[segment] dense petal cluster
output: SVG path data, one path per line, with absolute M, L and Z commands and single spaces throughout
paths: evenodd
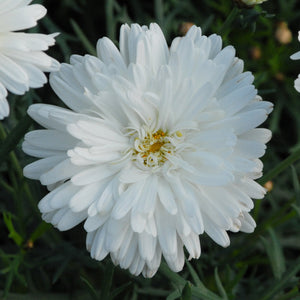
M 227 232 L 252 232 L 256 224 L 249 213 L 253 206 L 252 198 L 262 198 L 266 191 L 253 180 L 261 176 L 263 164 L 259 159 L 265 152 L 265 144 L 271 136 L 269 129 L 255 128 L 265 121 L 272 108 L 272 104 L 261 100 L 252 84 L 253 78 L 250 72 L 243 72 L 243 61 L 235 57 L 235 50 L 231 45 L 222 49 L 222 39 L 214 34 L 208 37 L 201 34 L 201 29 L 193 26 L 184 37 L 174 39 L 169 50 L 160 26 L 153 24 L 148 27 L 135 24 L 121 26 L 119 49 L 107 38 L 99 39 L 97 46 L 97 57 L 72 55 L 70 64 L 62 64 L 60 71 L 50 75 L 50 84 L 56 93 L 70 109 L 43 104 L 32 105 L 28 111 L 29 115 L 46 129 L 32 131 L 26 135 L 23 148 L 26 153 L 40 159 L 24 168 L 24 175 L 47 185 L 50 191 L 38 204 L 43 218 L 61 230 L 67 230 L 84 221 L 84 227 L 87 232 L 87 248 L 94 259 L 101 260 L 109 254 L 116 265 L 129 269 L 132 274 L 152 277 L 159 267 L 162 255 L 173 271 L 180 271 L 184 264 L 184 246 L 189 254 L 189 258 L 199 258 L 201 251 L 199 236 L 205 232 L 219 245 L 226 247 L 230 242 Z
M 0 120 L 9 115 L 9 106 L 6 99 L 7 95 L 7 90 L 17 95 L 21 95 L 28 91 L 30 87 L 35 88 L 43 86 L 48 81 L 43 71 L 54 71 L 58 70 L 59 64 L 57 61 L 47 55 L 43 52 L 55 43 L 54 38 L 57 34 L 48 35 L 32 33 L 14 32 L 24 30 L 36 26 L 38 20 L 45 16 L 47 10 L 40 4 L 29 5 L 31 1 L 27 0 L 2 0 L 0 3 Z
M 300 74 L 299 74 L 297 79 L 296 79 L 294 83 L 295 88 L 299 93 L 300 91 Z M 295 60 L 299 60 L 300 58 L 300 51 L 297 52 L 291 56 L 291 59 Z M 300 30 L 298 33 L 298 39 L 300 43 Z

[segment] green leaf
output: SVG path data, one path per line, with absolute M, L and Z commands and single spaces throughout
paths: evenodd
M 4 297 L 5 299 L 9 292 L 15 278 L 16 278 L 25 286 L 26 286 L 26 282 L 23 276 L 19 272 L 19 266 L 22 264 L 23 260 L 23 255 L 20 251 L 17 256 L 16 254 L 13 259 L 11 261 L 9 267 L 9 271 L 6 276 L 6 280 L 3 293 L 3 299 Z
M 179 275 L 170 270 L 165 262 L 162 262 L 162 263 L 159 269 L 160 273 L 161 273 L 169 279 L 174 285 L 178 285 L 182 287 L 183 286 L 186 284 L 186 280 L 184 279 Z
M 28 130 L 28 129 L 31 125 L 33 121 L 32 120 L 27 114 L 23 119 L 21 119 L 17 126 L 11 130 L 9 134 L 7 135 L 0 121 L 0 140 L 2 140 L 1 144 L 0 145 L 0 165 L 6 160 L 9 153 L 16 148 L 18 144 Z
M 71 24 L 77 36 L 82 43 L 85 49 L 92 55 L 96 56 L 96 52 L 95 48 L 88 39 L 77 23 L 72 19 L 70 19 Z
M 16 244 L 16 245 L 21 246 L 24 240 L 21 235 L 17 232 L 16 231 L 12 222 L 12 216 L 11 214 L 7 212 L 3 212 L 3 216 L 4 222 L 9 232 L 9 238 L 13 239 Z
M 298 204 L 294 204 L 294 207 L 297 213 L 300 215 L 299 213 L 300 201 L 300 187 L 298 175 L 296 169 L 293 165 L 291 165 L 292 173 L 293 184 L 296 196 L 296 203 Z
M 229 34 L 230 30 L 231 32 L 232 28 L 234 28 L 233 24 L 237 19 L 240 13 L 240 9 L 236 7 L 233 7 L 232 11 L 230 13 L 227 17 L 218 33 L 220 36 L 224 36 Z
M 276 279 L 280 279 L 285 271 L 285 260 L 283 254 L 281 245 L 274 231 L 271 227 L 267 228 L 271 238 L 271 243 L 262 237 L 261 238 L 262 241 L 267 252 L 270 262 L 274 276 Z
M 300 149 L 299 149 L 293 153 L 284 160 L 278 164 L 265 175 L 260 179 L 258 181 L 261 185 L 265 184 L 268 181 L 273 179 L 287 168 L 296 161 L 300 159 Z
M 196 285 L 197 286 L 203 288 L 205 288 L 204 284 L 203 284 L 198 275 L 194 269 L 191 264 L 188 260 L 186 260 L 186 264 L 193 279 Z
M 224 300 L 228 300 L 228 297 L 226 292 L 223 286 L 218 273 L 218 268 L 216 267 L 214 271 L 215 278 L 218 289 L 221 295 Z
M 80 276 L 81 281 L 87 286 L 88 290 L 89 293 L 92 299 L 96 299 L 100 298 L 98 296 L 99 293 L 97 291 L 93 286 L 88 279 L 83 276 Z
M 197 299 L 210 300 L 223 300 L 222 298 L 211 291 L 208 289 L 206 288 L 202 289 L 204 288 L 195 287 L 191 287 L 193 297 L 194 296 L 199 298 Z
M 297 286 L 294 287 L 294 288 L 285 294 L 281 296 L 276 298 L 276 300 L 300 300 L 299 290 Z M 298 297 L 294 297 L 296 296 L 298 295 Z
M 274 297 L 273 296 L 283 289 L 283 288 L 300 270 L 300 259 L 297 259 L 289 269 L 285 272 L 280 280 L 275 281 L 262 297 L 260 300 L 265 300 L 274 299 Z
M 124 284 L 112 291 L 111 295 L 111 299 L 113 299 L 118 296 L 120 295 L 118 294 L 120 294 L 127 289 L 132 285 L 132 282 L 128 282 Z
M 192 298 L 191 286 L 192 286 L 190 282 L 186 282 L 186 284 L 183 289 L 182 291 L 181 300 L 191 300 Z
M 53 277 L 52 282 L 53 284 L 57 282 L 57 281 L 61 276 L 62 274 L 66 269 L 68 265 L 72 258 L 72 257 L 68 256 L 70 257 L 66 257 L 65 259 L 58 268 L 55 273 Z
M 104 273 L 105 275 L 102 282 L 101 299 L 107 299 L 107 300 L 111 299 L 110 293 L 110 289 L 112 285 L 113 278 L 115 266 L 110 263 L 108 263 L 105 269 Z
M 39 238 L 47 231 L 51 228 L 52 228 L 51 224 L 45 222 L 41 222 L 34 231 L 31 235 L 29 239 L 30 240 L 33 242 L 34 242 Z
M 180 298 L 181 294 L 179 290 L 175 290 L 175 291 L 168 295 L 169 296 L 165 299 L 168 300 L 175 300 Z

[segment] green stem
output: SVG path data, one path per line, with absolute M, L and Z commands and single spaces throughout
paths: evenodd
M 106 11 L 106 28 L 107 34 L 110 39 L 114 41 L 116 40 L 116 36 L 115 27 L 116 24 L 114 20 L 114 0 L 107 0 L 105 9 Z
M 261 185 L 265 184 L 268 181 L 273 179 L 287 168 L 292 164 L 299 159 L 300 159 L 300 149 L 293 153 L 284 160 L 281 162 L 260 179 L 258 181 Z
M 163 16 L 164 12 L 163 11 L 163 1 L 161 0 L 155 0 L 155 6 L 154 4 L 155 10 L 155 15 L 159 25 L 164 29 L 163 22 L 164 17 Z
M 86 50 L 92 55 L 95 56 L 97 55 L 95 48 L 88 39 L 84 33 L 81 29 L 79 25 L 72 19 L 70 19 L 70 22 L 77 36 L 81 41 Z
M 15 154 L 14 151 L 10 151 L 8 155 L 13 168 L 12 168 L 16 173 L 19 179 L 23 184 L 24 191 L 26 196 L 34 208 L 35 206 L 36 208 L 36 203 L 32 195 L 28 185 L 24 179 L 23 172 L 23 171 Z M 14 194 L 16 194 L 16 190 L 20 187 L 15 177 L 15 174 L 9 170 L 9 173 L 14 186 L 15 192 Z M 7 135 L 3 126 L 1 122 L 0 123 L 0 140 L 2 141 L 6 139 Z
M 232 24 L 236 19 L 236 18 L 239 14 L 240 13 L 240 9 L 237 7 L 235 5 L 226 19 L 218 33 L 219 35 L 223 36 L 229 34 L 231 27 L 232 29 Z
M 14 194 L 14 189 L 2 179 L 0 179 L 0 186 L 1 186 L 10 193 L 13 194 Z

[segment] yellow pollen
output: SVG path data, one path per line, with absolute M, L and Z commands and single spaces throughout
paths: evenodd
M 167 159 L 166 155 L 171 154 L 175 147 L 171 143 L 169 139 L 168 133 L 161 130 L 157 130 L 157 131 L 153 133 L 149 130 L 147 130 L 143 138 L 135 137 L 135 148 L 133 154 L 133 160 L 138 160 L 146 166 L 151 167 L 158 167 L 162 165 Z
M 178 137 L 182 137 L 182 133 L 179 131 L 177 131 L 176 134 Z
M 160 150 L 160 148 L 165 144 L 161 142 L 157 142 L 153 144 L 149 147 L 149 152 L 155 152 Z

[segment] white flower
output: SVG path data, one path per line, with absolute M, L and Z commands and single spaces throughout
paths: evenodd
M 249 6 L 254 6 L 252 5 L 260 4 L 268 0 L 237 0 Z
M 23 146 L 24 152 L 41 159 L 25 167 L 24 173 L 28 178 L 40 180 L 43 185 L 48 185 L 51 191 L 38 203 L 44 219 L 61 230 L 68 230 L 84 220 L 84 227 L 87 232 L 87 247 L 94 259 L 102 260 L 109 252 L 114 263 L 136 275 L 142 272 L 147 277 L 153 276 L 159 267 L 162 254 L 172 271 L 180 271 L 184 264 L 184 245 L 191 259 L 200 257 L 199 235 L 205 232 L 217 243 L 225 247 L 230 244 L 227 230 L 250 232 L 254 231 L 255 223 L 249 213 L 253 206 L 252 198 L 263 198 L 265 190 L 253 180 L 261 176 L 263 164 L 259 159 L 265 152 L 265 144 L 271 137 L 270 130 L 254 128 L 266 120 L 268 114 L 272 109 L 272 103 L 262 101 L 253 85 L 253 76 L 248 72 L 243 73 L 243 62 L 235 56 L 235 49 L 231 46 L 221 49 L 221 39 L 218 35 L 202 36 L 201 29 L 193 26 L 184 38 L 175 38 L 169 50 L 162 32 L 158 25 L 152 23 L 149 28 L 134 24 L 121 26 L 120 52 L 108 38 L 99 39 L 97 46 L 98 57 L 72 55 L 70 65 L 63 63 L 59 73 L 51 73 L 50 84 L 56 93 L 70 109 L 43 104 L 32 105 L 28 111 L 29 115 L 47 129 L 34 131 L 27 134 Z
M 299 74 L 297 79 L 295 80 L 294 85 L 295 89 L 299 92 L 300 92 L 300 74 Z M 299 60 L 300 58 L 300 51 L 297 52 L 291 56 L 291 59 L 295 60 Z M 298 33 L 298 39 L 300 43 L 300 30 Z
M 59 64 L 57 61 L 47 55 L 43 52 L 56 42 L 54 38 L 57 34 L 48 35 L 31 33 L 15 32 L 36 26 L 38 20 L 45 16 L 46 10 L 43 6 L 38 4 L 30 5 L 31 0 L 2 0 L 0 3 L 0 120 L 9 115 L 9 106 L 6 99 L 8 90 L 14 94 L 21 95 L 28 91 L 30 87 L 35 88 L 41 87 L 48 81 L 42 71 L 54 71 L 58 70 Z

